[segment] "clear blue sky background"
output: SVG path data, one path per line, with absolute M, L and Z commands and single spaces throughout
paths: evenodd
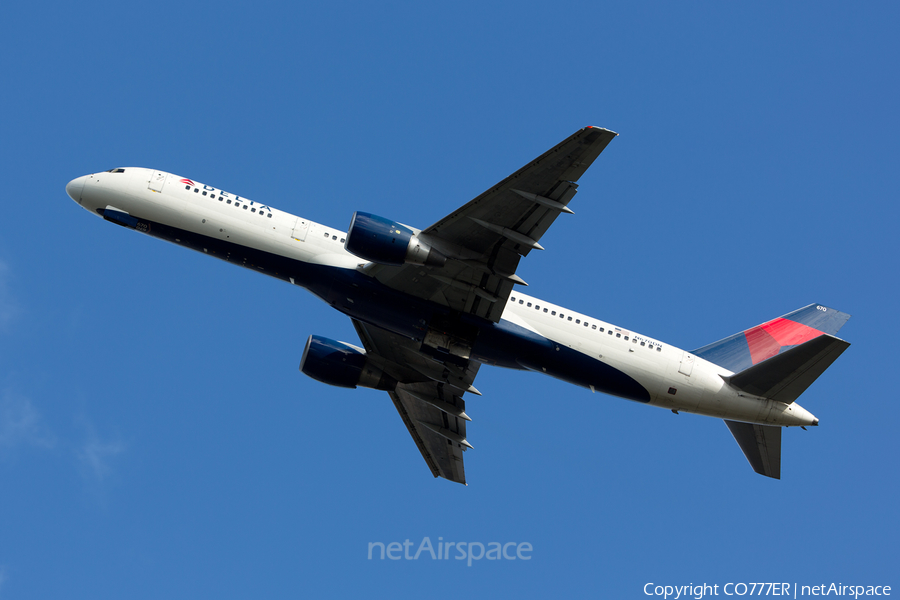
M 5 211 L 0 224 L 0 598 L 600 597 L 641 598 L 644 583 L 790 582 L 898 585 L 897 299 L 898 247 L 898 9 L 896 3 L 633 3 L 618 8 L 597 3 L 331 3 L 312 6 L 259 2 L 62 3 L 2 3 L 0 161 Z M 350 321 L 299 289 L 103 222 L 71 202 L 63 188 L 75 176 L 119 166 L 146 166 L 174 172 L 345 229 L 354 210 L 370 211 L 421 227 L 428 226 L 586 124 L 621 133 L 582 179 L 572 216 L 562 216 L 519 270 L 531 294 L 691 349 L 816 301 L 854 315 L 840 334 L 854 345 L 800 399 L 823 423 L 817 429 L 785 431 L 782 481 L 754 475 L 722 422 L 628 403 L 533 374 L 483 368 L 476 383 L 485 396 L 469 400 L 468 487 L 433 479 L 385 393 L 329 388 L 297 372 L 303 344 L 310 332 L 355 342 Z M 368 561 L 367 543 L 421 539 L 471 542 L 530 542 L 531 561 Z

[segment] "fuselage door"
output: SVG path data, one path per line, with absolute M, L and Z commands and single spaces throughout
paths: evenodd
M 301 241 L 305 241 L 309 228 L 309 221 L 302 218 L 298 217 L 293 227 L 292 234 L 292 238 Z
M 153 191 L 161 193 L 166 180 L 167 174 L 163 172 L 158 171 L 154 171 L 151 176 L 148 188 Z
M 679 373 L 690 376 L 694 365 L 695 357 L 686 351 L 685 350 L 682 357 L 679 369 Z

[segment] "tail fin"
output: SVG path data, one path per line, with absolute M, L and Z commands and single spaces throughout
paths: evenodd
M 834 337 L 851 315 L 817 304 L 812 304 L 788 314 L 695 350 L 693 354 L 732 371 L 733 375 L 724 378 L 728 385 L 750 394 L 790 404 L 811 385 L 851 344 Z M 767 477 L 781 479 L 781 427 L 725 420 L 726 424 L 754 471 Z
M 737 389 L 754 395 L 789 404 L 805 391 L 809 385 L 831 365 L 850 344 L 826 333 L 785 351 L 767 360 L 724 378 L 727 384 Z M 781 427 L 725 420 L 725 422 L 755 472 L 780 480 L 781 462 Z M 818 424 L 817 420 L 811 424 Z
M 811 304 L 803 308 L 695 350 L 693 354 L 736 373 L 742 371 L 825 334 L 833 337 L 847 321 L 851 315 L 817 304 Z
M 830 366 L 850 344 L 826 333 L 812 339 L 724 379 L 732 387 L 756 396 L 790 404 Z M 781 463 L 781 427 L 724 420 L 754 471 L 765 476 L 780 479 Z M 818 419 L 811 424 L 818 425 Z

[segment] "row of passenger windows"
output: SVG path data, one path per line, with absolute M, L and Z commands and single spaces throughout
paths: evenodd
M 338 239 L 336 235 L 332 235 L 325 231 L 324 236 L 326 239 L 330 237 L 332 238 L 330 239 L 337 241 Z M 345 238 L 341 238 L 339 243 L 343 243 L 345 242 Z
M 232 204 L 232 199 L 224 197 L 220 195 L 218 197 L 214 194 L 209 193 L 205 190 L 201 192 L 203 196 L 209 195 L 210 198 L 215 200 L 224 201 L 228 204 Z M 248 207 L 252 213 L 257 213 L 257 209 L 255 207 L 251 207 L 246 204 L 242 204 L 236 199 L 233 204 L 238 208 L 242 208 L 247 211 Z M 268 218 L 272 218 L 272 213 L 267 213 L 260 207 L 258 214 L 261 216 L 267 216 Z M 192 186 L 186 184 L 185 189 L 188 190 L 192 189 Z M 193 190 L 196 194 L 200 192 L 199 188 L 193 188 Z
M 629 335 L 624 335 L 624 339 L 621 332 L 615 332 L 611 329 L 606 331 L 604 327 L 599 327 L 595 324 L 591 324 L 586 320 L 582 322 L 581 318 L 577 318 L 573 321 L 577 325 L 583 324 L 584 327 L 588 327 L 601 333 L 605 331 L 610 335 L 615 335 L 616 338 L 622 338 L 626 341 L 629 341 Z M 546 306 L 542 310 L 540 306 L 531 302 L 526 302 L 522 299 L 518 299 L 518 304 L 525 305 L 529 308 L 533 308 L 556 317 L 557 311 L 548 309 Z M 661 346 L 648 345 L 644 340 L 640 341 L 632 337 L 631 339 L 632 343 L 651 348 L 655 348 L 658 352 L 661 352 Z M 572 316 L 566 317 L 565 313 L 559 312 L 559 317 L 570 322 L 574 320 Z M 515 297 L 510 297 L 510 301 L 514 303 L 517 301 Z

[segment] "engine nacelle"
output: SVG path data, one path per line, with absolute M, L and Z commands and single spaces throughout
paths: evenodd
M 447 258 L 409 228 L 403 225 L 375 215 L 357 211 L 353 215 L 344 246 L 347 251 L 363 259 L 380 264 L 393 265 L 413 264 L 439 267 L 444 265 Z
M 355 388 L 359 386 L 381 390 L 390 391 L 396 387 L 397 381 L 377 367 L 371 364 L 365 353 L 358 350 L 348 344 L 319 336 L 311 335 L 306 343 L 299 368 L 301 372 L 321 382 L 338 387 Z

